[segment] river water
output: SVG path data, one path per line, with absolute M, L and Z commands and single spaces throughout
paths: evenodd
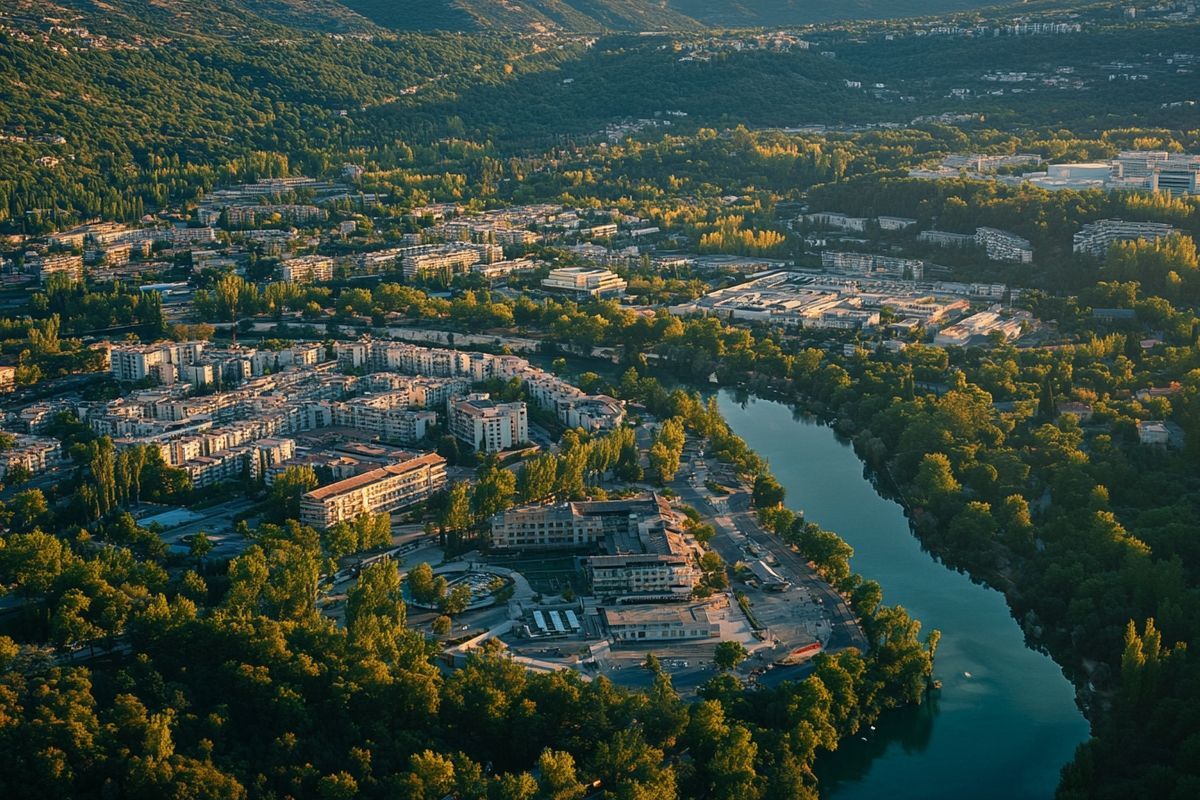
M 787 492 L 787 505 L 844 538 L 855 550 L 852 568 L 882 585 L 885 603 L 903 606 L 928 629 L 937 628 L 942 634 L 934 670 L 944 687 L 921 706 L 884 715 L 874 731 L 865 731 L 816 763 L 823 797 L 844 800 L 930 800 L 1052 798 L 1061 768 L 1088 734 L 1088 725 L 1074 703 L 1074 689 L 1051 658 L 1028 647 L 1001 594 L 943 566 L 920 548 L 899 505 L 878 495 L 853 450 L 824 425 L 795 415 L 790 407 L 777 402 L 751 398 L 743 402 L 726 390 L 719 394 L 720 409 L 735 432 L 763 457 Z

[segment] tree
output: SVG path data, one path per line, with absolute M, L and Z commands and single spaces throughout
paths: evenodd
M 1048 373 L 1043 379 L 1039 395 L 1038 410 L 1038 415 L 1039 419 L 1049 422 L 1055 419 L 1057 415 L 1057 408 L 1054 389 L 1051 376 Z
M 925 453 L 921 460 L 912 485 L 913 498 L 915 502 L 931 506 L 936 509 L 943 506 L 957 495 L 961 488 L 953 473 L 949 458 L 944 454 L 939 452 Z
M 714 654 L 714 664 L 723 671 L 730 671 L 734 669 L 749 656 L 748 652 L 742 643 L 738 641 L 728 640 L 720 642 L 716 647 Z
M 517 490 L 517 478 L 513 473 L 507 470 L 494 467 L 485 472 L 476 485 L 472 499 L 475 518 L 485 520 L 510 507 Z
M 271 487 L 269 502 L 272 507 L 272 517 L 277 523 L 290 519 L 299 519 L 301 498 L 304 494 L 318 487 L 319 481 L 313 468 L 306 465 L 288 467 L 276 477 Z
M 82 644 L 90 644 L 102 634 L 102 630 L 87 617 L 93 601 L 79 589 L 71 588 L 60 599 L 50 622 L 51 636 L 54 642 L 61 647 L 70 647 Z
M 27 597 L 38 597 L 47 593 L 67 566 L 77 560 L 65 543 L 56 537 L 38 530 L 27 533 L 10 534 L 3 542 L 4 546 L 0 547 L 0 582 L 15 585 L 18 592 Z
M 783 503 L 785 492 L 774 476 L 767 472 L 762 472 L 756 476 L 752 493 L 754 505 L 760 509 L 775 508 Z
M 392 561 L 385 559 L 371 564 L 362 571 L 358 580 L 347 596 L 345 617 L 347 630 L 352 643 L 366 651 L 371 652 L 387 661 L 395 661 L 397 654 L 397 640 L 404 631 L 406 612 L 398 570 Z
M 8 509 L 11 514 L 10 528 L 17 531 L 28 531 L 44 523 L 49 515 L 49 507 L 41 490 L 36 488 L 20 491 L 9 501 Z
M 425 561 L 413 567 L 407 574 L 407 580 L 412 597 L 420 603 L 429 604 L 436 602 L 440 597 L 436 592 L 433 572 L 431 566 Z
M 538 796 L 539 800 L 577 800 L 585 795 L 585 787 L 577 778 L 574 757 L 568 752 L 545 749 L 538 758 L 539 786 Z
M 431 629 L 433 633 L 439 636 L 447 635 L 450 631 L 452 626 L 452 621 L 450 617 L 443 614 L 436 617 L 431 624 Z
M 195 534 L 189 544 L 189 555 L 198 561 L 202 561 L 213 548 L 212 542 L 204 532 L 200 531 Z
M 472 495 L 469 484 L 464 481 L 459 481 L 452 485 L 447 496 L 447 502 L 441 518 L 441 526 L 448 531 L 460 531 L 468 529 L 473 524 L 472 507 Z
M 442 612 L 452 617 L 460 614 L 466 610 L 472 599 L 470 588 L 464 583 L 460 583 L 443 596 L 439 605 Z

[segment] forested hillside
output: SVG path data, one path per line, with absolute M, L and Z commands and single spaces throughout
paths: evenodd
M 715 26 L 746 27 L 801 24 L 828 20 L 882 18 L 926 14 L 980 7 L 986 4 L 977 0 L 750 0 L 533 0 L 517 3 L 498 0 L 342 0 L 345 5 L 382 26 L 400 30 L 458 30 L 476 28 L 529 31 L 684 30 Z

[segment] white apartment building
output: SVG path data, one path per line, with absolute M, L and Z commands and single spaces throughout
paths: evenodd
M 918 223 L 918 219 L 892 216 L 880 216 L 875 219 L 881 230 L 890 231 L 900 231 L 914 226 Z
M 594 546 L 602 540 L 605 529 L 602 517 L 583 513 L 579 505 L 574 502 L 550 506 L 531 506 L 507 511 L 493 518 L 491 526 L 491 542 L 494 549 L 586 549 Z
M 551 270 L 548 276 L 541 284 L 546 291 L 568 294 L 581 299 L 591 297 L 599 298 L 623 295 L 627 286 L 625 280 L 609 270 L 580 267 L 565 267 Z
M 998 229 L 987 227 L 976 228 L 975 239 L 976 244 L 984 249 L 988 258 L 994 261 L 1028 263 L 1032 262 L 1033 252 L 1031 243 L 1027 240 L 1014 234 Z
M 333 259 L 329 257 L 316 255 L 308 255 L 283 261 L 279 267 L 282 281 L 304 284 L 331 281 L 333 277 Z
M 1114 219 L 1104 219 L 1084 225 L 1073 237 L 1073 250 L 1098 257 L 1104 256 L 1113 243 L 1143 240 L 1153 242 L 1179 232 L 1167 223 L 1126 221 Z
M 474 265 L 480 263 L 495 263 L 504 259 L 502 246 L 491 243 L 456 243 L 431 247 L 412 248 L 421 252 L 408 252 L 400 259 L 402 275 L 407 279 L 437 277 L 448 279 L 465 273 Z
M 658 600 L 681 601 L 689 599 L 698 579 L 698 572 L 687 555 L 646 553 L 590 556 L 586 561 L 586 569 L 594 594 L 599 597 L 616 598 L 617 602 L 629 602 Z
M 865 232 L 869 220 L 864 217 L 854 217 L 841 213 L 828 211 L 805 214 L 800 217 L 803 222 L 819 226 L 857 232 Z
M 332 404 L 333 425 L 349 427 L 376 435 L 388 441 L 404 444 L 413 444 L 424 439 L 430 427 L 436 424 L 437 414 L 431 411 L 409 409 L 409 392 L 394 392 L 388 394 L 362 398 Z
M 123 344 L 113 345 L 110 350 L 110 371 L 116 380 L 122 382 L 136 382 L 151 377 L 166 383 L 173 382 L 179 375 L 179 367 L 193 364 L 199 360 L 207 344 L 203 341 L 165 342 L 150 344 Z
M 56 465 L 62 458 L 61 444 L 56 438 L 16 434 L 12 447 L 0 453 L 0 480 L 6 478 L 10 470 L 16 467 L 22 467 L 34 476 Z
M 976 242 L 974 234 L 962 234 L 930 229 L 922 232 L 917 237 L 919 241 L 941 247 L 964 247 L 973 246 Z
M 521 402 L 497 404 L 485 393 L 472 393 L 464 398 L 452 399 L 447 402 L 447 424 L 450 434 L 478 451 L 492 453 L 510 449 L 528 442 L 528 415 L 525 403 Z
M 371 514 L 397 511 L 427 499 L 446 485 L 446 459 L 435 453 L 429 453 L 398 463 L 385 466 L 314 490 L 304 495 L 301 500 L 301 522 L 319 529 L 326 529 L 340 522 L 350 521 L 362 514 Z

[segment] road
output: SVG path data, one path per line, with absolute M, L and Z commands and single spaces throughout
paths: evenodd
M 778 560 L 778 570 L 798 586 L 806 590 L 823 605 L 832 625 L 832 631 L 825 649 L 838 650 L 853 646 L 866 651 L 868 643 L 855 615 L 841 595 L 815 572 L 805 559 L 782 540 L 762 529 L 749 506 L 749 496 L 743 491 L 728 496 L 721 509 L 713 504 L 721 502 L 703 485 L 708 472 L 699 460 L 694 458 L 683 466 L 670 487 L 683 501 L 695 507 L 717 531 L 711 545 L 728 564 L 746 559 L 741 543 L 747 541 L 768 552 Z M 687 476 L 693 472 L 697 475 L 693 483 Z

